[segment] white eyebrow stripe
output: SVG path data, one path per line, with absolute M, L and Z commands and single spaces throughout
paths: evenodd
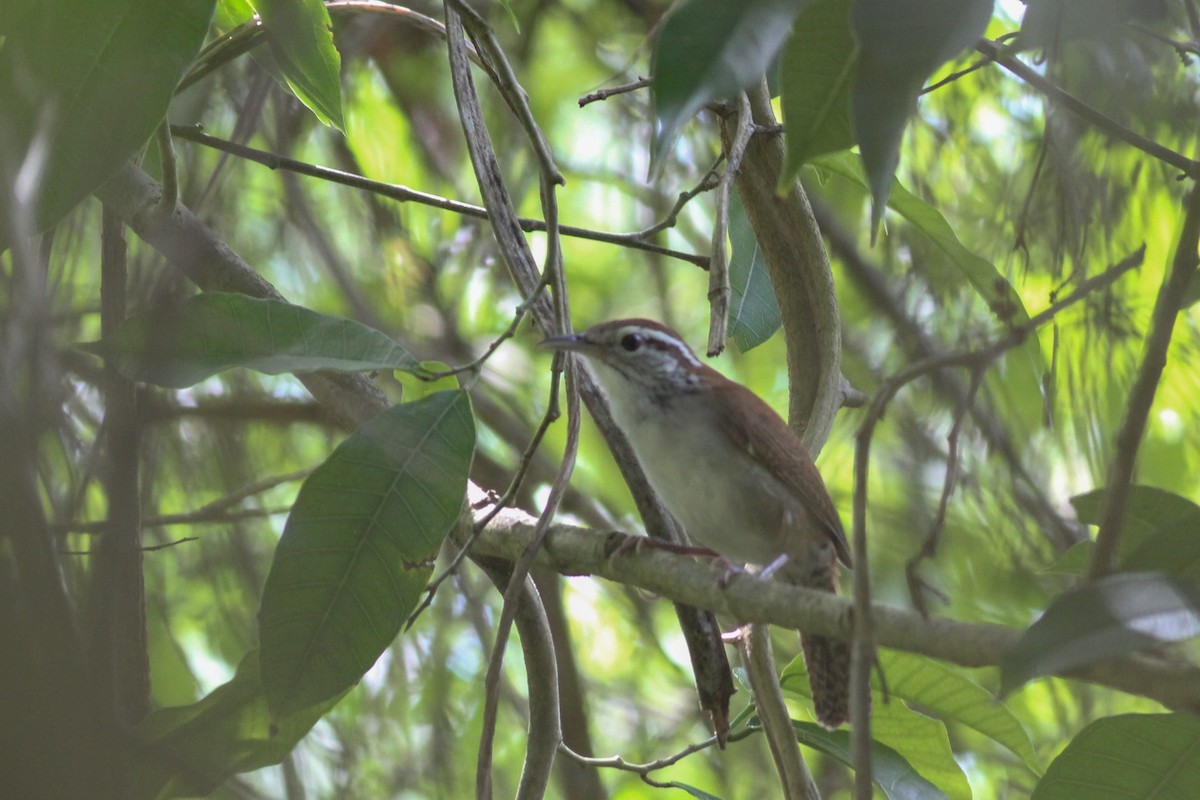
M 674 337 L 660 331 L 642 328 L 638 330 L 650 340 L 652 340 L 663 349 L 670 349 L 680 354 L 686 361 L 695 366 L 702 366 L 702 363 L 687 346 Z

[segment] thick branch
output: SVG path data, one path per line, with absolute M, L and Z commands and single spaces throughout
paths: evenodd
M 736 577 L 720 590 L 721 567 L 709 561 L 692 559 L 649 547 L 612 558 L 612 554 L 629 538 L 618 532 L 601 532 L 565 525 L 553 526 L 539 557 L 539 563 L 567 575 L 594 575 L 652 592 L 670 600 L 721 613 L 741 621 L 765 622 L 810 633 L 848 639 L 851 633 L 852 601 L 832 594 L 749 577 Z M 885 605 L 871 607 L 878 645 L 921 654 L 967 667 L 993 667 L 1023 632 L 1019 629 L 986 623 L 966 623 L 942 617 L 925 618 L 916 612 Z M 1065 673 L 1071 677 L 1153 699 L 1174 710 L 1200 713 L 1200 669 L 1189 664 L 1139 656 L 1127 656 Z M 525 550 L 534 529 L 533 517 L 512 509 L 500 513 L 475 542 L 475 555 L 515 560 Z
M 783 144 L 780 136 L 761 133 L 750 138 L 735 184 L 764 257 L 778 301 L 786 344 L 790 392 L 789 419 L 814 457 L 824 444 L 842 398 L 840 366 L 841 334 L 832 274 L 822 239 L 802 185 L 796 180 L 782 198 L 776 193 L 783 162 Z M 777 128 L 765 85 L 749 91 L 755 127 L 760 131 Z M 737 133 L 737 118 L 731 117 L 721 122 L 722 142 L 727 151 L 732 150 Z

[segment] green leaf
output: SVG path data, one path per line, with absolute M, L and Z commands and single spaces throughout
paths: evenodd
M 871 228 L 873 238 L 893 184 L 903 133 L 926 79 L 942 64 L 973 43 L 985 30 L 992 13 L 993 0 L 855 0 L 852 12 L 852 27 L 860 48 L 859 68 L 851 93 L 851 115 L 854 138 L 858 142 L 873 200 Z
M 1108 576 L 1065 593 L 1053 601 L 1045 612 L 1004 655 L 1001 664 L 1001 694 L 1011 692 L 1033 678 L 1061 672 L 1151 646 L 1184 640 L 1200 633 L 1200 583 L 1176 578 L 1160 573 L 1126 573 Z
M 372 419 L 343 442 L 304 482 L 287 522 L 265 584 L 259 615 L 262 672 L 271 712 L 280 717 L 343 692 L 360 679 L 394 638 L 419 599 L 431 572 L 434 558 L 461 510 L 474 449 L 475 431 L 468 395 L 455 390 L 394 407 Z
M 988 690 L 978 684 L 962 671 L 948 664 L 911 653 L 881 649 L 878 653 L 878 667 L 886 677 L 889 695 L 920 707 L 925 712 L 943 720 L 953 720 L 974 730 L 1005 747 L 1022 760 L 1031 771 L 1040 774 L 1042 767 L 1027 731 L 1015 715 Z
M 341 697 L 334 697 L 282 718 L 271 719 L 260 679 L 258 651 L 252 651 L 241 660 L 234 677 L 197 702 L 186 706 L 163 708 L 152 713 L 137 727 L 136 736 L 145 745 L 139 749 L 140 762 L 133 772 L 135 787 L 131 797 L 145 799 L 208 795 L 235 774 L 280 763 L 311 728 Z
M 216 0 L 107 0 L 103 2 L 34 2 L 20 0 L 11 11 L 6 40 L 0 52 L 0 134 L 6 155 L 0 168 L 0 184 L 15 188 L 18 206 L 34 209 L 28 223 L 39 232 L 53 225 L 111 176 L 140 150 L 165 115 L 175 87 L 202 45 Z
M 784 50 L 781 67 L 781 103 L 785 132 L 786 159 L 780 178 L 780 188 L 790 185 L 804 163 L 819 155 L 851 147 L 855 143 L 850 121 L 850 87 L 857 68 L 858 48 L 850 29 L 850 8 L 853 0 L 819 0 L 803 11 L 796 20 L 794 32 Z
M 1186 309 L 1200 301 L 1200 270 L 1193 273 L 1187 289 L 1185 290 L 1184 299 L 1180 309 Z
M 676 8 L 664 22 L 653 48 L 651 97 L 655 108 L 656 126 L 651 157 L 652 173 L 656 171 L 684 125 L 697 111 L 710 102 L 729 98 L 761 79 L 789 35 L 793 20 L 809 0 L 746 0 L 739 2 L 724 0 L 688 0 Z
M 1045 775 L 1034 789 L 1031 800 L 1150 800 L 1154 798 L 1200 798 L 1200 720 L 1190 714 L 1126 714 L 1101 719 L 1085 727 L 1049 766 Z
M 1090 540 L 1085 540 L 1072 545 L 1066 552 L 1051 565 L 1043 569 L 1044 573 L 1081 576 L 1087 568 L 1094 550 L 1094 542 Z
M 1167 526 L 1190 520 L 1200 520 L 1200 506 L 1186 498 L 1166 490 L 1155 487 L 1136 485 L 1131 488 L 1126 508 L 1124 524 L 1127 530 L 1136 530 L 1141 533 L 1149 533 Z M 1107 491 L 1104 487 L 1072 497 L 1070 501 L 1080 522 L 1091 525 L 1099 525 Z
M 295 96 L 316 115 L 321 122 L 345 132 L 341 98 L 340 55 L 334 44 L 330 17 L 322 0 L 250 0 L 263 23 L 271 50 Z
M 729 211 L 729 233 L 732 253 L 729 263 L 729 277 L 732 295 L 729 317 L 730 331 L 735 344 L 742 353 L 762 344 L 781 327 L 780 312 L 765 260 L 739 197 L 732 193 Z
M 1117 545 L 1116 564 L 1119 571 L 1165 572 L 1177 576 L 1200 580 L 1200 506 L 1185 498 L 1168 491 L 1148 486 L 1133 486 L 1130 493 L 1122 533 Z M 1095 525 L 1099 524 L 1106 490 L 1099 489 L 1071 499 L 1080 521 Z
M 925 778 L 897 751 L 878 741 L 872 741 L 872 757 L 873 779 L 889 800 L 935 800 L 948 797 L 939 787 Z M 792 721 L 799 742 L 829 755 L 848 766 L 853 767 L 849 732 L 845 730 L 829 731 L 813 723 Z M 969 786 L 965 797 L 970 797 Z
M 873 693 L 872 734 L 878 746 L 886 748 L 902 759 L 906 768 L 913 770 L 923 779 L 933 783 L 951 800 L 969 800 L 972 796 L 970 786 L 951 749 L 945 724 L 911 709 L 901 701 L 885 702 L 877 684 Z M 807 697 L 811 695 L 803 658 L 798 656 L 781 674 L 781 684 L 784 690 Z
M 387 335 L 356 322 L 319 313 L 281 301 L 252 298 L 241 294 L 211 292 L 197 295 L 179 305 L 130 316 L 108 339 L 80 346 L 111 361 L 122 374 L 132 380 L 173 388 L 187 387 L 227 369 L 239 366 L 270 374 L 277 374 L 327 369 L 348 372 L 390 368 L 420 373 L 420 363 Z

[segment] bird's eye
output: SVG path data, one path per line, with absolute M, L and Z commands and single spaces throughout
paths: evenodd
M 642 337 L 637 334 L 631 333 L 621 337 L 620 344 L 623 349 L 630 352 L 636 351 L 641 345 L 643 341 Z

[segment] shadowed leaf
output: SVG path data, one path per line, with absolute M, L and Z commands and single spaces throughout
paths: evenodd
M 233 678 L 191 705 L 158 709 L 137 727 L 137 736 L 144 746 L 138 750 L 143 759 L 134 772 L 133 798 L 164 798 L 186 796 L 206 796 L 235 774 L 280 763 L 312 727 L 341 697 L 333 697 L 280 719 L 273 719 L 269 713 L 260 677 L 257 651 L 251 651 L 241 661 Z
M 1031 800 L 1150 800 L 1154 798 L 1190 798 L 1200 796 L 1200 720 L 1188 714 L 1127 714 L 1100 719 L 1084 728 L 1051 764 L 1031 795 Z
M 785 133 L 786 157 L 780 180 L 780 187 L 790 185 L 805 162 L 819 155 L 852 147 L 854 140 L 850 120 L 850 87 L 856 73 L 858 49 L 850 30 L 850 8 L 853 0 L 818 0 L 797 17 L 794 33 L 784 49 L 781 67 L 781 103 Z
M 732 295 L 729 316 L 730 332 L 734 342 L 742 353 L 762 344 L 781 327 L 780 312 L 765 260 L 739 197 L 735 192 L 731 197 L 729 213 L 729 233 L 732 251 L 729 263 L 729 276 Z
M 131 316 L 107 339 L 81 347 L 109 359 L 126 378 L 171 388 L 187 387 L 229 368 L 244 367 L 270 374 L 323 370 L 352 372 L 376 369 L 394 369 L 421 373 L 420 362 L 384 333 L 350 320 L 325 315 L 282 301 L 259 299 L 238 294 L 209 292 L 192 297 L 181 305 Z
M 716 100 L 727 99 L 761 79 L 790 33 L 792 21 L 809 0 L 746 0 L 740 3 L 721 0 L 689 0 L 676 8 L 665 21 L 655 42 L 652 57 L 653 82 L 651 92 L 655 109 L 656 125 L 651 157 L 652 173 L 673 145 L 683 125 L 705 105 Z
M 5 40 L 0 52 L 0 136 L 5 156 L 0 165 L 0 178 L 16 187 L 18 203 L 33 209 L 31 219 L 23 220 L 39 231 L 51 227 L 134 156 L 163 119 L 176 86 L 199 50 L 212 17 L 215 0 L 121 0 L 37 3 L 15 0 L 5 23 Z
M 279 542 L 263 592 L 259 618 L 262 670 L 271 712 L 280 717 L 339 694 L 357 682 L 399 632 L 401 625 L 417 603 L 432 571 L 432 561 L 460 512 L 474 449 L 475 431 L 468 395 L 460 391 L 440 393 L 384 411 L 345 440 L 303 484 Z
M 1057 673 L 1152 646 L 1185 640 L 1200 633 L 1200 583 L 1179 579 L 1159 573 L 1127 573 L 1108 576 L 1065 593 L 1057 598 L 1001 659 L 1001 693 L 1009 693 L 1035 677 Z
M 851 115 L 854 138 L 858 142 L 873 201 L 871 227 L 873 239 L 892 187 L 903 133 L 926 79 L 941 65 L 975 41 L 985 29 L 992 13 L 993 0 L 855 0 L 852 13 L 852 27 L 860 48 L 859 67 L 851 92 Z

